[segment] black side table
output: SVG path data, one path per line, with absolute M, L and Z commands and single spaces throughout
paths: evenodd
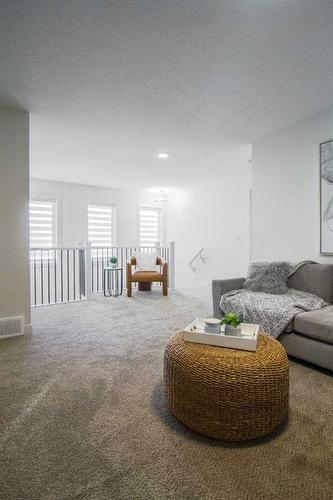
M 122 294 L 123 290 L 123 267 L 105 267 L 103 270 L 103 284 L 104 296 L 107 297 L 114 296 L 118 296 Z

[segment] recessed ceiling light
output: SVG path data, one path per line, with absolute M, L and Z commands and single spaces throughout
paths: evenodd
M 159 159 L 167 159 L 169 156 L 169 154 L 167 153 L 160 153 L 157 155 Z

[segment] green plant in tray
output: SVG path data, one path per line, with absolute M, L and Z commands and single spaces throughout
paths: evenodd
M 236 328 L 241 324 L 242 320 L 241 316 L 239 314 L 231 312 L 229 312 L 224 315 L 221 321 L 221 325 L 228 325 L 234 328 Z

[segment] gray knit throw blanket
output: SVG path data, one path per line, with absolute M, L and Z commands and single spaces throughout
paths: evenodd
M 285 331 L 296 315 L 302 312 L 310 311 L 322 308 L 328 304 L 322 299 L 312 294 L 294 289 L 287 289 L 285 293 L 279 294 L 243 289 L 241 290 L 233 290 L 221 296 L 220 306 L 223 313 L 234 312 L 238 313 L 242 318 L 244 322 L 259 324 L 261 330 L 276 338 Z M 303 263 L 295 265 L 291 274 L 303 264 Z

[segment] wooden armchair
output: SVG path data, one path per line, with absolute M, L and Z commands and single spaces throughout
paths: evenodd
M 132 272 L 132 266 L 136 264 L 136 257 L 131 257 L 127 264 L 127 292 L 128 298 L 132 296 L 132 282 L 139 282 L 139 291 L 147 290 L 151 290 L 151 282 L 158 282 L 162 283 L 162 287 L 163 295 L 166 296 L 168 295 L 168 265 L 161 257 L 157 257 L 156 261 L 156 265 L 160 265 L 160 272 L 156 271 L 138 271 Z

